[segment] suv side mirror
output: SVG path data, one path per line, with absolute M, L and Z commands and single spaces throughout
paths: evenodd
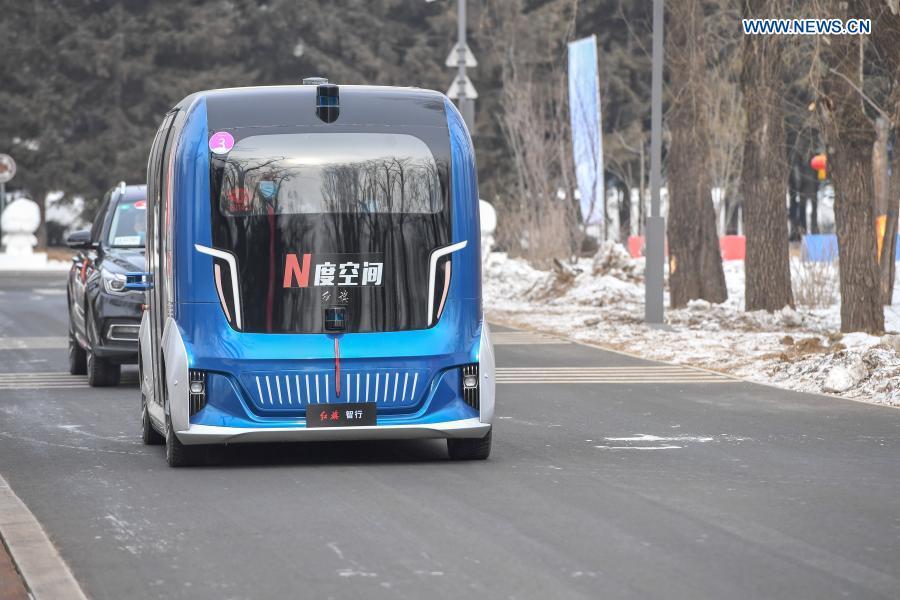
M 96 244 L 92 241 L 90 230 L 82 230 L 71 233 L 67 238 L 66 242 L 67 246 L 73 249 L 91 249 L 96 247 Z

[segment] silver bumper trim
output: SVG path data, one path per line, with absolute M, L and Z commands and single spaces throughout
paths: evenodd
M 202 425 L 192 425 L 186 430 L 176 432 L 179 440 L 185 445 L 260 442 L 322 441 L 353 440 L 400 439 L 457 438 L 482 438 L 491 430 L 491 425 L 480 422 L 478 418 L 426 424 L 320 428 L 292 427 L 288 428 L 245 428 Z

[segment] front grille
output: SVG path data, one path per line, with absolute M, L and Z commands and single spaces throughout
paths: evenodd
M 369 370 L 341 369 L 340 394 L 338 398 L 333 371 L 312 370 L 281 372 L 254 372 L 242 374 L 242 381 L 254 406 L 261 411 L 283 414 L 293 411 L 303 412 L 310 405 L 329 403 L 375 403 L 381 408 L 411 409 L 417 406 L 425 394 L 427 386 L 427 371 L 412 369 L 373 369 Z
M 196 370 L 189 370 L 189 395 L 190 415 L 193 416 L 205 407 L 206 401 L 206 374 L 204 371 Z M 203 386 L 203 389 L 201 393 L 194 393 L 190 390 L 191 384 L 196 382 L 200 382 Z
M 461 380 L 460 384 L 463 391 L 463 398 L 466 403 L 467 404 L 477 411 L 480 407 L 479 394 L 479 384 L 472 388 L 466 388 L 463 382 L 467 376 L 474 376 L 477 383 L 479 374 L 478 363 L 462 366 Z

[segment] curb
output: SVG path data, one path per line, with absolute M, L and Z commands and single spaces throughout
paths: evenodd
M 0 537 L 9 551 L 15 565 L 32 596 L 36 600 L 88 600 L 70 571 L 44 530 L 31 512 L 11 488 L 4 478 L 0 474 Z

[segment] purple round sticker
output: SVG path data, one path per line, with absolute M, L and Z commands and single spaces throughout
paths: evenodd
M 224 154 L 232 150 L 234 146 L 234 138 L 229 132 L 219 131 L 212 135 L 209 140 L 209 149 L 216 154 Z

